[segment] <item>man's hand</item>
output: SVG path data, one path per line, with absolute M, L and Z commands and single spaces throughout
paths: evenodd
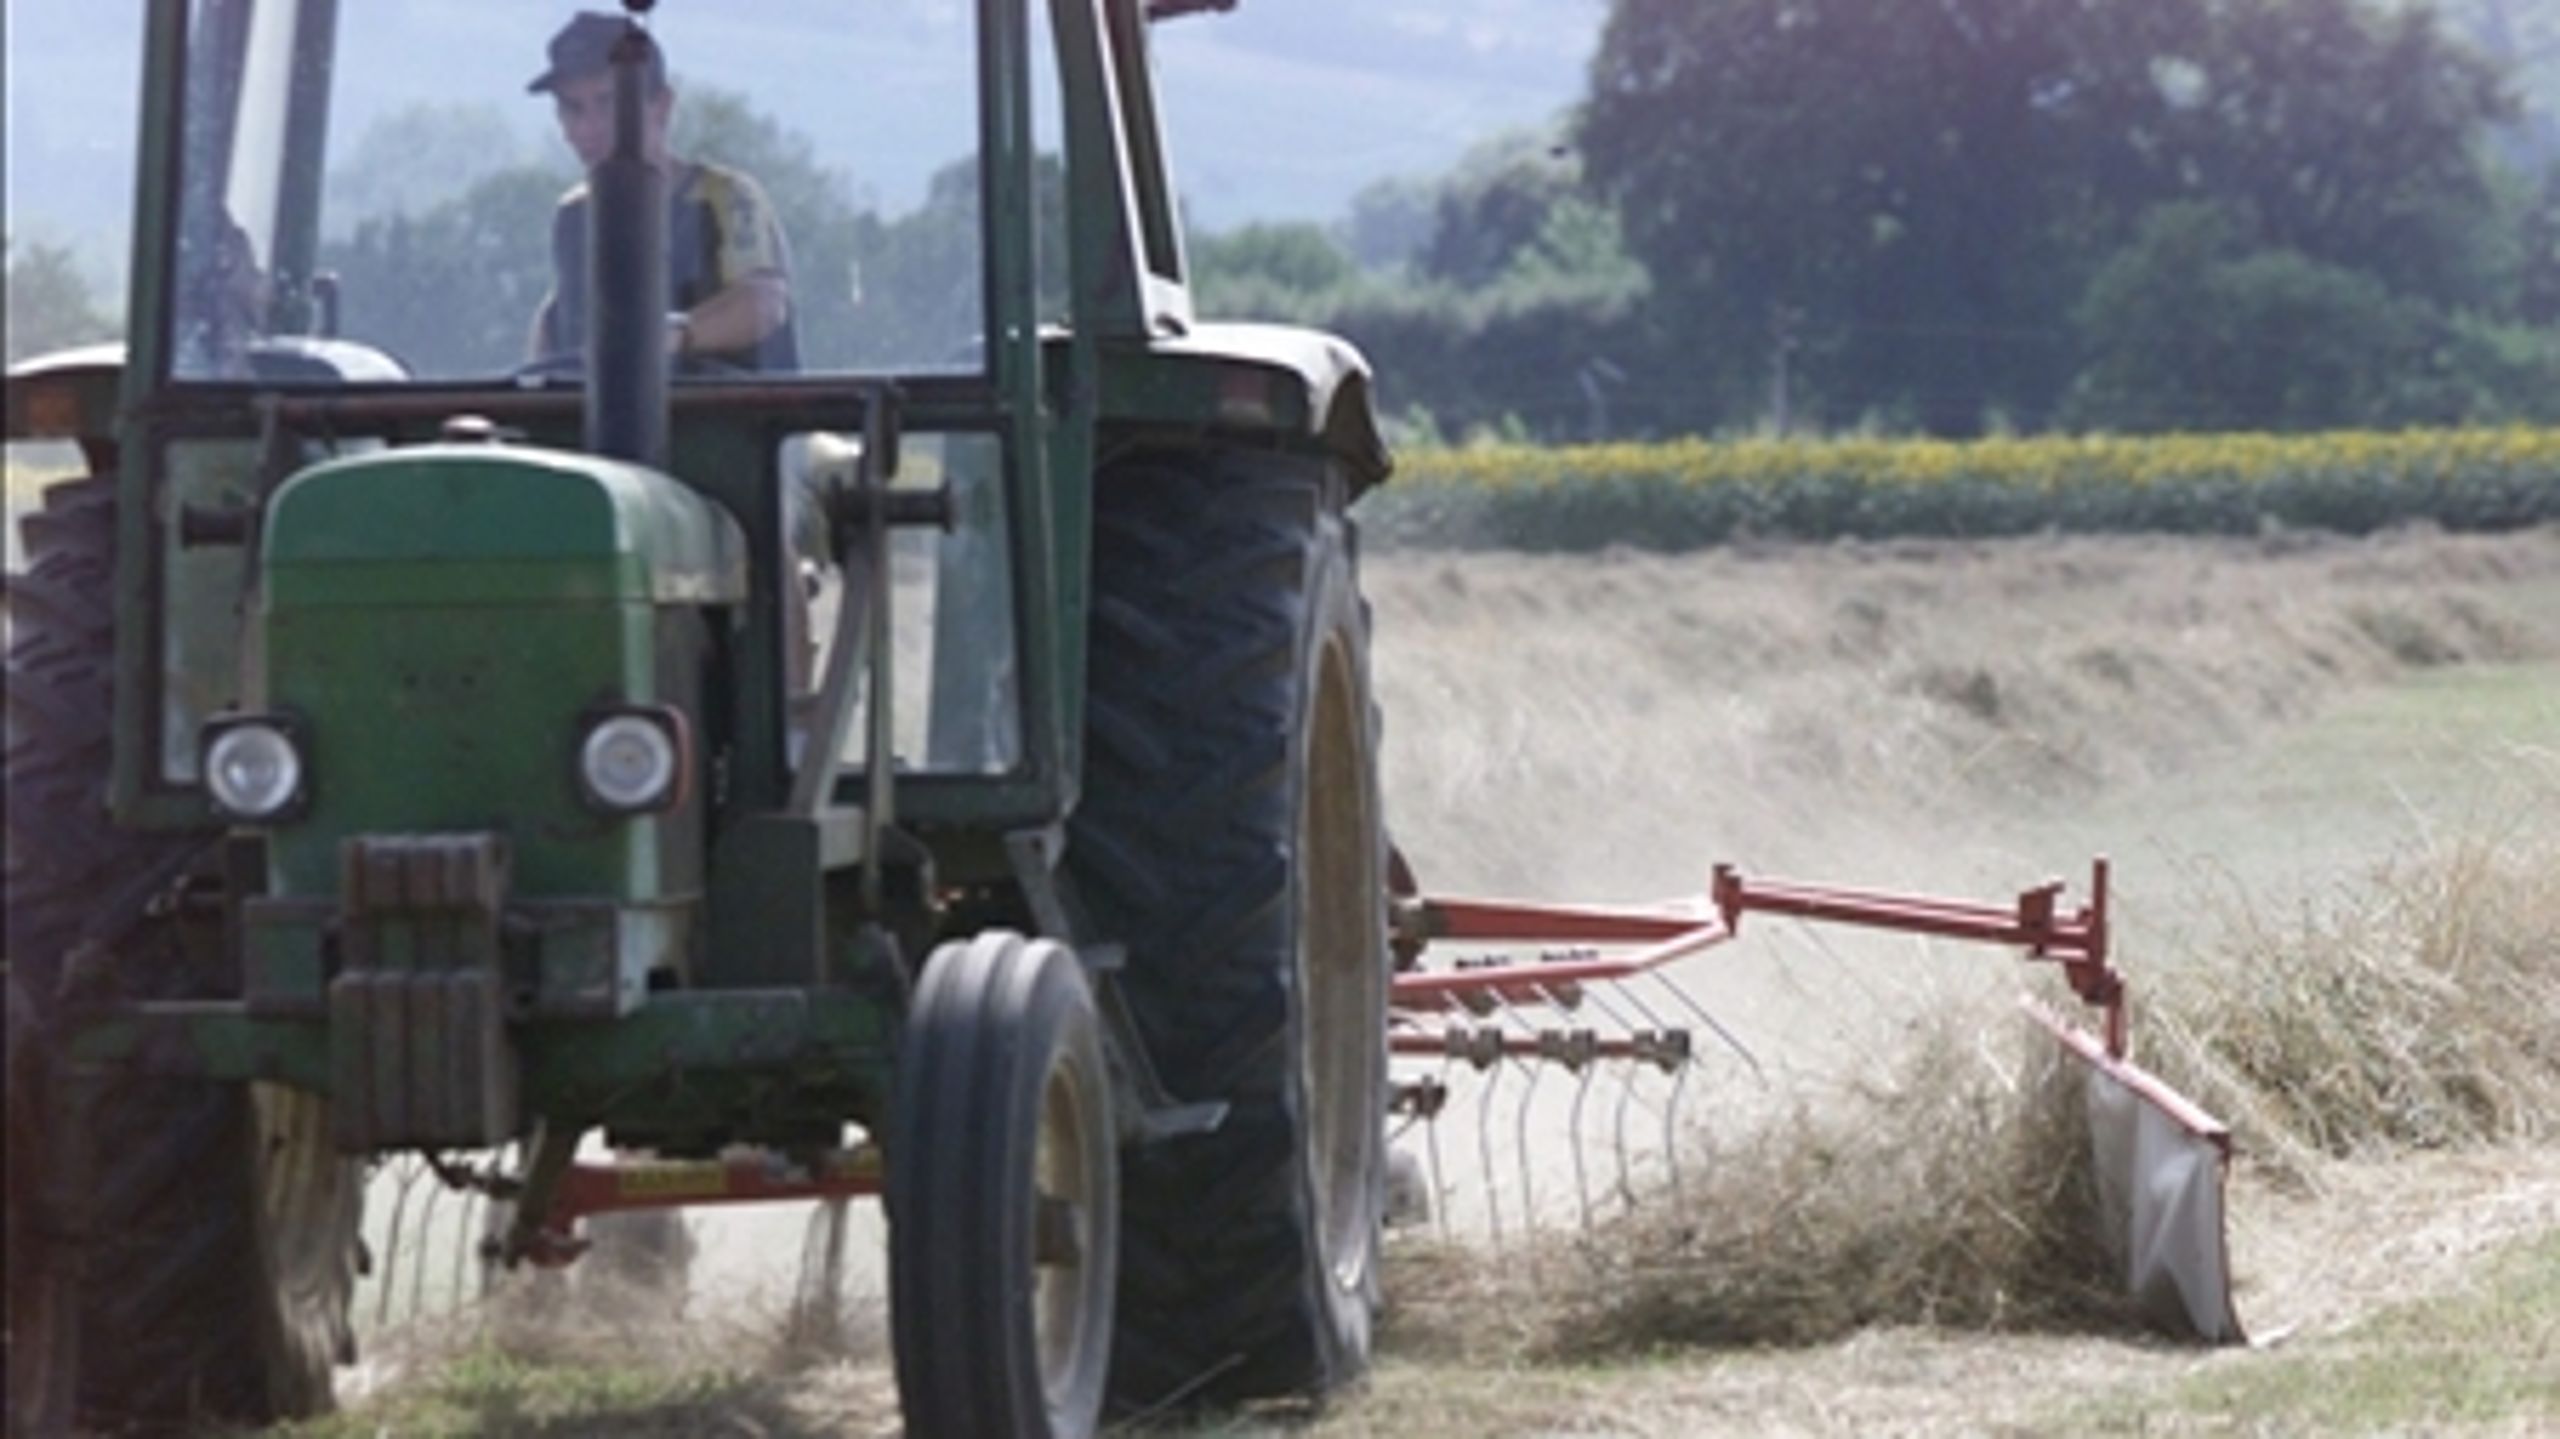
M 784 324 L 789 312 L 788 285 L 779 273 L 764 272 L 746 276 L 672 319 L 668 327 L 670 354 L 727 354 L 751 349 Z

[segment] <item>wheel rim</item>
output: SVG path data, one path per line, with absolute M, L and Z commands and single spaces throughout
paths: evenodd
M 1299 841 L 1304 881 L 1301 895 L 1302 1069 L 1307 1085 L 1309 1164 L 1323 1261 L 1339 1291 L 1356 1293 L 1367 1285 L 1374 1256 L 1376 1156 L 1382 1142 L 1383 1005 L 1374 813 L 1363 758 L 1364 724 L 1348 648 L 1337 641 L 1327 646 L 1320 661 Z
M 1032 1230 L 1035 1292 L 1032 1311 L 1044 1398 L 1053 1415 L 1076 1404 L 1076 1392 L 1090 1377 L 1099 1328 L 1095 1319 L 1112 1301 L 1105 1288 L 1110 1279 L 1097 1261 L 1101 1240 L 1095 1229 L 1109 1203 L 1094 1145 L 1104 1137 L 1092 1109 L 1098 1076 L 1088 1074 L 1072 1052 L 1062 1049 L 1055 1055 L 1044 1082 L 1034 1160 Z

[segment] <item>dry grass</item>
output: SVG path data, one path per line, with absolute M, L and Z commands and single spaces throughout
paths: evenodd
M 2560 843 L 2540 833 L 2464 838 L 2437 853 L 2393 865 L 2329 908 L 2280 918 L 2235 905 L 2231 945 L 2211 963 L 2190 966 L 2156 988 L 2158 1002 L 2145 1019 L 2161 1067 L 2231 1119 L 2250 1148 L 2279 1174 L 2301 1179 L 2319 1159 L 2401 1149 L 2547 1139 L 2560 1130 Z
M 1598 1232 L 1586 1247 L 1585 1284 L 1544 1347 L 1573 1356 L 1680 1345 L 1797 1345 L 1830 1341 L 1871 1325 L 1904 1323 L 2006 1329 L 2126 1324 L 2085 1158 L 2089 1141 L 2078 1073 L 2050 1045 L 2032 1042 L 2012 1018 L 1983 1029 L 1951 1016 L 1922 1033 L 1888 1078 L 1818 1109 L 1808 1106 L 1714 1154 L 1693 1191 Z

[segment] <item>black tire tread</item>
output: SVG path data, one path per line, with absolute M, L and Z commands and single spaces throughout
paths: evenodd
M 1366 1355 L 1339 1353 L 1310 1277 L 1313 1232 L 1291 1079 L 1292 858 L 1299 778 L 1292 773 L 1315 584 L 1348 582 L 1348 526 L 1325 496 L 1321 465 L 1272 457 L 1169 455 L 1120 461 L 1097 482 L 1083 797 L 1071 824 L 1067 866 L 1098 933 L 1128 945 L 1122 984 L 1159 1075 L 1176 1098 L 1226 1100 L 1229 1115 L 1218 1131 L 1123 1153 L 1121 1278 L 1112 1383 L 1119 1413 L 1320 1395 L 1352 1376 Z
M 72 1216 L 39 1205 L 13 1230 L 10 1287 L 58 1282 L 44 1259 L 79 1247 L 77 1408 L 81 1425 L 111 1432 L 179 1432 L 210 1423 L 262 1423 L 325 1411 L 353 1279 L 355 1240 L 351 1175 L 334 1162 L 294 1199 L 343 1235 L 327 1263 L 299 1274 L 300 1301 L 287 1303 L 268 1277 L 252 1101 L 246 1087 L 116 1076 L 99 1086 L 87 1116 L 91 1186 Z M 97 974 L 111 976 L 116 999 L 203 999 L 231 989 L 218 960 L 188 946 L 177 925 L 152 915 L 146 902 L 206 850 L 210 834 L 139 831 L 110 823 L 106 791 L 111 741 L 115 497 L 112 479 L 92 476 L 55 486 L 23 526 L 28 568 L 7 580 L 13 635 L 7 656 L 6 932 L 13 1034 L 43 1034 L 67 1001 L 65 958 L 86 951 L 78 988 Z M 40 1065 L 23 1094 L 13 1053 L 12 1141 L 40 1148 L 52 1091 Z M 17 1189 L 23 1165 L 12 1155 L 12 1214 L 32 1192 Z

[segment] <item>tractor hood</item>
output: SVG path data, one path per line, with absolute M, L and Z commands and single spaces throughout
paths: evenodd
M 692 490 L 646 468 L 580 454 L 466 443 L 417 447 L 334 461 L 312 468 L 285 484 L 269 511 L 264 553 L 270 605 L 485 604 L 603 601 L 712 605 L 742 602 L 747 594 L 746 546 L 736 520 Z

